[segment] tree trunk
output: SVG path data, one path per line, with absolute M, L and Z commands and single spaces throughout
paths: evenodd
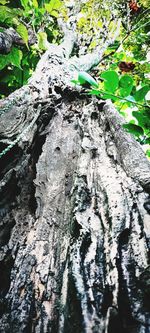
M 150 286 L 150 268 L 148 258 L 148 245 L 150 234 L 150 196 L 150 165 L 138 143 L 121 128 L 123 121 L 109 100 L 105 102 L 87 96 L 74 88 L 70 83 L 73 65 L 77 63 L 79 69 L 92 67 L 101 53 L 94 55 L 68 60 L 68 56 L 71 52 L 74 39 L 71 34 L 66 46 L 65 42 L 59 46 L 52 45 L 40 61 L 36 70 L 28 85 L 17 91 L 1 102 L 0 144 L 1 148 L 1 199 L 0 212 L 1 216 L 0 233 L 0 265 L 1 269 L 0 282 L 0 333 L 27 333 L 31 332 L 42 333 L 146 333 L 150 332 L 149 306 Z

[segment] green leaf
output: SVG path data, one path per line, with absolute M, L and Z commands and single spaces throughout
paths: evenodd
M 13 16 L 14 18 L 13 11 L 11 11 L 9 7 L 0 5 L 0 21 L 2 22 L 6 22 L 4 21 L 9 20 L 10 24 L 12 21 Z
M 80 84 L 78 80 L 72 79 L 71 82 L 75 84 Z
M 57 9 L 61 9 L 59 8 L 63 5 L 62 4 L 61 0 L 51 0 L 50 3 L 50 4 L 52 8 L 52 9 L 56 10 Z
M 137 91 L 136 92 L 134 95 L 134 97 L 136 101 L 140 101 L 144 100 L 144 99 L 146 95 L 150 90 L 150 86 L 148 85 L 146 85 Z
M 140 126 L 130 123 L 126 124 L 124 124 L 123 127 L 124 128 L 129 132 L 134 135 L 138 137 L 144 134 L 144 131 L 143 130 Z
M 93 95 L 100 96 L 101 94 L 101 92 L 99 90 L 93 89 L 91 90 L 90 90 L 88 94 Z
M 13 20 L 18 20 L 18 16 L 21 16 L 22 15 L 22 11 L 20 9 L 12 8 L 8 8 L 10 7 L 0 5 L 0 22 L 5 23 L 9 25 L 13 25 Z
M 132 76 L 128 75 L 123 75 L 120 80 L 119 82 L 120 90 L 120 94 L 122 97 L 126 97 L 129 96 L 132 90 L 133 86 L 133 80 Z
M 93 89 L 89 91 L 88 94 L 93 95 L 99 96 L 103 99 L 112 99 L 110 100 L 114 101 L 118 100 L 116 96 L 114 96 L 111 94 L 104 91 Z
M 26 27 L 21 22 L 17 27 L 16 31 L 17 31 L 19 35 L 20 35 L 27 46 L 28 46 L 28 31 Z
M 0 0 L 0 4 L 5 5 L 7 3 L 9 3 L 9 1 L 5 0 Z
M 59 16 L 59 12 L 56 10 L 52 10 L 51 12 L 51 16 L 52 16 L 56 18 Z
M 22 52 L 22 51 L 14 47 L 13 47 L 11 51 L 8 56 L 9 60 L 10 63 L 15 66 L 21 69 Z
M 120 43 L 119 41 L 115 41 L 114 43 L 109 45 L 108 48 L 108 49 L 115 50 L 119 47 Z
M 92 77 L 92 76 L 87 73 L 83 71 L 79 72 L 78 73 L 78 80 L 80 84 L 88 83 L 92 86 L 97 87 L 99 86 L 95 79 L 93 78 Z
M 11 24 L 17 27 L 20 23 L 17 17 L 16 16 L 12 18 L 12 23 Z
M 38 8 L 38 4 L 37 0 L 32 0 L 33 2 L 33 6 L 36 8 Z
M 25 8 L 26 8 L 29 2 L 29 0 L 21 0 L 21 5 Z
M 129 86 L 133 87 L 133 80 L 132 76 L 128 75 L 123 75 L 120 79 L 119 83 L 120 87 L 125 88 L 129 87 Z
M 123 74 L 119 82 L 119 84 L 120 90 L 119 88 L 120 94 L 121 97 L 125 97 L 129 96 L 133 88 L 133 80 L 132 76 L 125 74 L 124 76 Z
M 112 94 L 106 92 L 102 93 L 101 91 L 101 98 L 106 99 L 111 99 L 112 101 L 116 101 L 119 99 L 115 96 L 112 96 Z
M 146 138 L 145 143 L 146 144 L 150 144 L 150 138 Z
M 129 96 L 132 90 L 132 86 L 131 88 L 130 86 L 125 88 L 121 88 L 119 89 L 120 95 L 121 97 L 125 97 Z
M 13 47 L 11 51 L 8 55 L 0 55 L 0 70 L 1 70 L 7 66 L 7 65 L 11 64 L 21 69 L 20 62 L 21 64 L 22 56 L 22 51 L 14 47 Z
M 62 2 L 59 0 L 52 0 L 47 4 L 45 4 L 45 8 L 50 14 L 51 15 L 55 17 L 58 17 L 60 8 L 62 7 Z
M 7 66 L 8 63 L 9 65 L 9 55 L 0 55 L 0 70 L 1 70 Z
M 104 79 L 104 88 L 108 91 L 114 93 L 118 87 L 119 81 L 119 77 L 116 71 L 106 71 L 102 73 L 100 77 L 103 79 Z
M 145 128 L 145 129 L 149 129 L 150 127 L 150 117 L 148 116 L 146 116 L 141 113 L 137 111 L 133 111 L 132 114 L 138 121 L 139 125 Z
M 146 152 L 146 154 L 150 159 L 150 150 L 149 148 Z
M 46 32 L 39 32 L 37 36 L 38 38 L 38 46 L 40 50 L 47 50 L 48 46 L 47 36 Z

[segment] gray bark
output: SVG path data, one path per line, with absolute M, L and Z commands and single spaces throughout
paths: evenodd
M 8 54 L 11 50 L 13 45 L 25 45 L 25 43 L 19 34 L 12 28 L 7 28 L 9 29 L 3 29 L 3 32 L 0 32 L 0 54 Z M 31 29 L 29 30 L 28 31 L 28 44 L 30 45 L 34 45 L 32 44 L 36 43 L 37 39 L 33 31 Z
M 1 269 L 0 282 L 0 332 L 5 333 L 51 332 L 66 333 L 111 333 L 115 332 L 146 333 L 150 332 L 149 306 L 150 286 L 149 246 L 150 226 L 150 165 L 140 146 L 130 134 L 125 133 L 121 125 L 123 121 L 111 103 L 88 97 L 72 86 L 70 82 L 74 66 L 82 69 L 81 63 L 88 69 L 99 60 L 92 57 L 82 59 L 74 58 L 68 59 L 76 37 L 70 33 L 68 42 L 58 46 L 51 45 L 49 49 L 41 59 L 33 76 L 28 85 L 17 91 L 1 102 L 0 143 L 2 152 L 1 156 L 0 209 L 1 220 L 0 225 L 0 265 Z M 100 61 L 102 53 L 96 54 Z

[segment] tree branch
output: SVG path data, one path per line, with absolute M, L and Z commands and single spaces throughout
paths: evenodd
M 21 46 L 26 44 L 25 43 L 21 37 L 13 28 L 8 28 L 10 29 L 4 29 L 4 31 L 2 32 L 0 32 L 0 53 L 3 54 L 7 54 L 10 52 L 13 45 L 17 45 Z M 29 32 L 29 38 L 28 43 L 29 45 L 33 45 L 36 41 L 36 38 L 32 30 L 31 29 L 27 32 Z
M 77 39 L 77 35 L 74 28 L 68 27 L 66 23 L 64 23 L 62 19 L 58 19 L 58 24 L 60 28 L 64 34 L 63 42 L 61 44 L 62 50 L 63 48 L 64 55 L 68 60 L 71 54 L 75 43 Z
M 137 180 L 142 186 L 146 190 L 150 191 L 150 164 L 145 155 L 142 149 L 140 144 L 133 138 L 133 136 L 126 132 L 121 126 L 125 123 L 125 119 L 119 115 L 115 108 L 110 100 L 107 100 L 104 106 L 104 110 L 109 123 L 110 129 L 114 137 L 117 148 L 120 156 L 120 160 L 128 176 L 129 176 Z
M 88 71 L 92 68 L 98 65 L 102 59 L 102 57 L 105 51 L 109 45 L 114 43 L 114 42 L 118 36 L 120 31 L 121 20 L 118 20 L 116 30 L 113 36 L 111 31 L 110 34 L 102 47 L 98 46 L 92 53 L 89 53 L 78 58 L 77 57 L 71 58 L 70 63 L 70 64 L 76 68 L 80 71 Z

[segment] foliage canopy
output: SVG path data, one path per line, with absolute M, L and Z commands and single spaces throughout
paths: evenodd
M 68 8 L 75 5 L 80 7 L 78 15 L 76 17 L 76 28 L 78 35 L 78 42 L 80 47 L 77 51 L 77 56 L 90 52 L 101 47 L 107 40 L 112 38 L 113 44 L 109 43 L 101 62 L 91 74 L 83 72 L 77 72 L 77 77 L 71 81 L 75 84 L 83 85 L 89 94 L 105 99 L 111 98 L 120 113 L 125 117 L 127 122 L 124 126 L 126 130 L 132 133 L 144 146 L 148 156 L 150 157 L 150 108 L 149 103 L 150 95 L 149 91 L 150 83 L 149 72 L 150 74 L 150 65 L 149 61 L 150 53 L 148 39 L 149 41 L 150 29 L 149 0 L 139 0 L 123 1 L 115 0 L 115 2 L 96 0 L 71 1 L 51 0 L 18 0 L 14 2 L 10 0 L 0 0 L 0 33 L 6 32 L 12 27 L 17 33 L 22 41 L 20 45 L 14 43 L 9 53 L 5 54 L 0 54 L 0 98 L 5 97 L 18 88 L 27 83 L 28 79 L 32 74 L 41 55 L 48 47 L 50 43 L 60 43 L 63 37 L 57 22 L 59 16 L 65 21 L 69 20 Z M 119 33 L 115 39 L 114 36 L 119 28 Z

